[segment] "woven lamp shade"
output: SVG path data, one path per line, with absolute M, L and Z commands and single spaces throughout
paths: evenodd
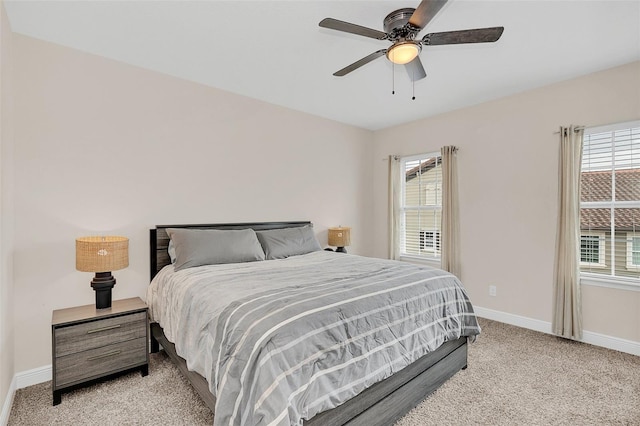
M 350 245 L 350 229 L 352 228 L 346 227 L 338 227 L 334 228 L 328 228 L 328 243 L 330 246 L 341 247 L 345 247 Z
M 122 269 L 128 267 L 129 263 L 128 252 L 129 239 L 125 237 L 115 236 L 95 236 L 93 237 L 82 237 L 76 239 L 76 270 L 86 272 L 108 272 Z

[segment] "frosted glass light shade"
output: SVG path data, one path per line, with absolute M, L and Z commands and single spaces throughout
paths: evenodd
M 421 50 L 420 44 L 413 42 L 403 42 L 394 44 L 387 52 L 386 55 L 389 60 L 394 63 L 401 65 L 406 64 L 410 62 L 417 57 Z

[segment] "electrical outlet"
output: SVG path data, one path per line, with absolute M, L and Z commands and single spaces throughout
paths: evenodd
M 489 288 L 489 295 L 495 297 L 497 294 L 497 289 L 495 285 L 490 285 Z

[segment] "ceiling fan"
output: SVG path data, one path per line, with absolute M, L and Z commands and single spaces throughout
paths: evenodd
M 416 38 L 421 30 L 429 23 L 445 4 L 448 0 L 422 0 L 417 9 L 409 8 L 404 8 L 396 10 L 387 15 L 383 22 L 384 32 L 331 18 L 325 18 L 319 23 L 320 27 L 336 30 L 381 40 L 387 40 L 392 42 L 391 48 L 379 50 L 349 65 L 333 74 L 335 76 L 343 76 L 384 55 L 392 62 L 396 64 L 404 65 L 412 81 L 417 81 L 427 76 L 419 56 L 423 46 L 494 42 L 498 40 L 503 33 L 504 27 L 497 27 L 430 33 L 420 39 Z

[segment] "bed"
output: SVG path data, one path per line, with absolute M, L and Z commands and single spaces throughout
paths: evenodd
M 293 230 L 308 232 L 311 222 L 269 222 L 265 223 L 179 225 L 159 225 L 150 230 L 150 272 L 152 280 L 147 297 L 151 316 L 151 351 L 158 352 L 160 344 L 214 414 L 214 424 L 236 424 L 389 425 L 402 416 L 467 364 L 467 345 L 480 331 L 470 303 L 457 279 L 443 271 L 403 263 L 317 250 L 297 256 L 278 258 L 278 247 L 271 245 L 272 260 L 187 267 L 175 273 L 169 252 L 170 239 L 167 230 L 175 236 L 184 231 L 250 231 L 262 236 Z M 430 313 L 443 311 L 443 316 L 422 327 L 423 317 L 390 319 L 391 307 L 407 309 L 410 303 L 424 303 L 424 294 L 452 293 L 459 298 L 428 308 Z M 426 333 L 411 331 L 394 343 L 384 343 L 385 334 L 400 333 L 390 327 L 397 324 L 419 328 Z M 351 300 L 373 301 L 373 296 L 356 293 L 360 287 L 387 300 L 364 310 Z M 335 367 L 326 368 L 337 352 L 350 358 Z M 255 345 L 249 339 L 247 329 L 260 328 Z M 336 316 L 328 318 L 307 316 L 312 310 Z M 311 347 L 309 356 L 299 343 L 304 340 Z M 443 329 L 447 335 L 432 334 L 431 328 Z M 202 289 L 214 298 L 205 304 Z M 272 331 L 289 321 L 292 328 Z M 421 290 L 427 281 L 437 289 Z M 232 317 L 244 325 L 229 326 Z M 214 351 L 192 350 L 201 345 Z M 304 362 L 292 361 L 290 357 L 304 357 Z M 326 298 L 312 306 L 310 299 Z M 337 317 L 346 323 L 335 326 Z M 406 293 L 415 287 L 418 295 Z M 370 322 L 372 330 L 362 331 Z M 260 315 L 253 321 L 249 315 Z M 269 251 L 260 238 L 265 252 Z M 220 307 L 208 307 L 219 302 Z

